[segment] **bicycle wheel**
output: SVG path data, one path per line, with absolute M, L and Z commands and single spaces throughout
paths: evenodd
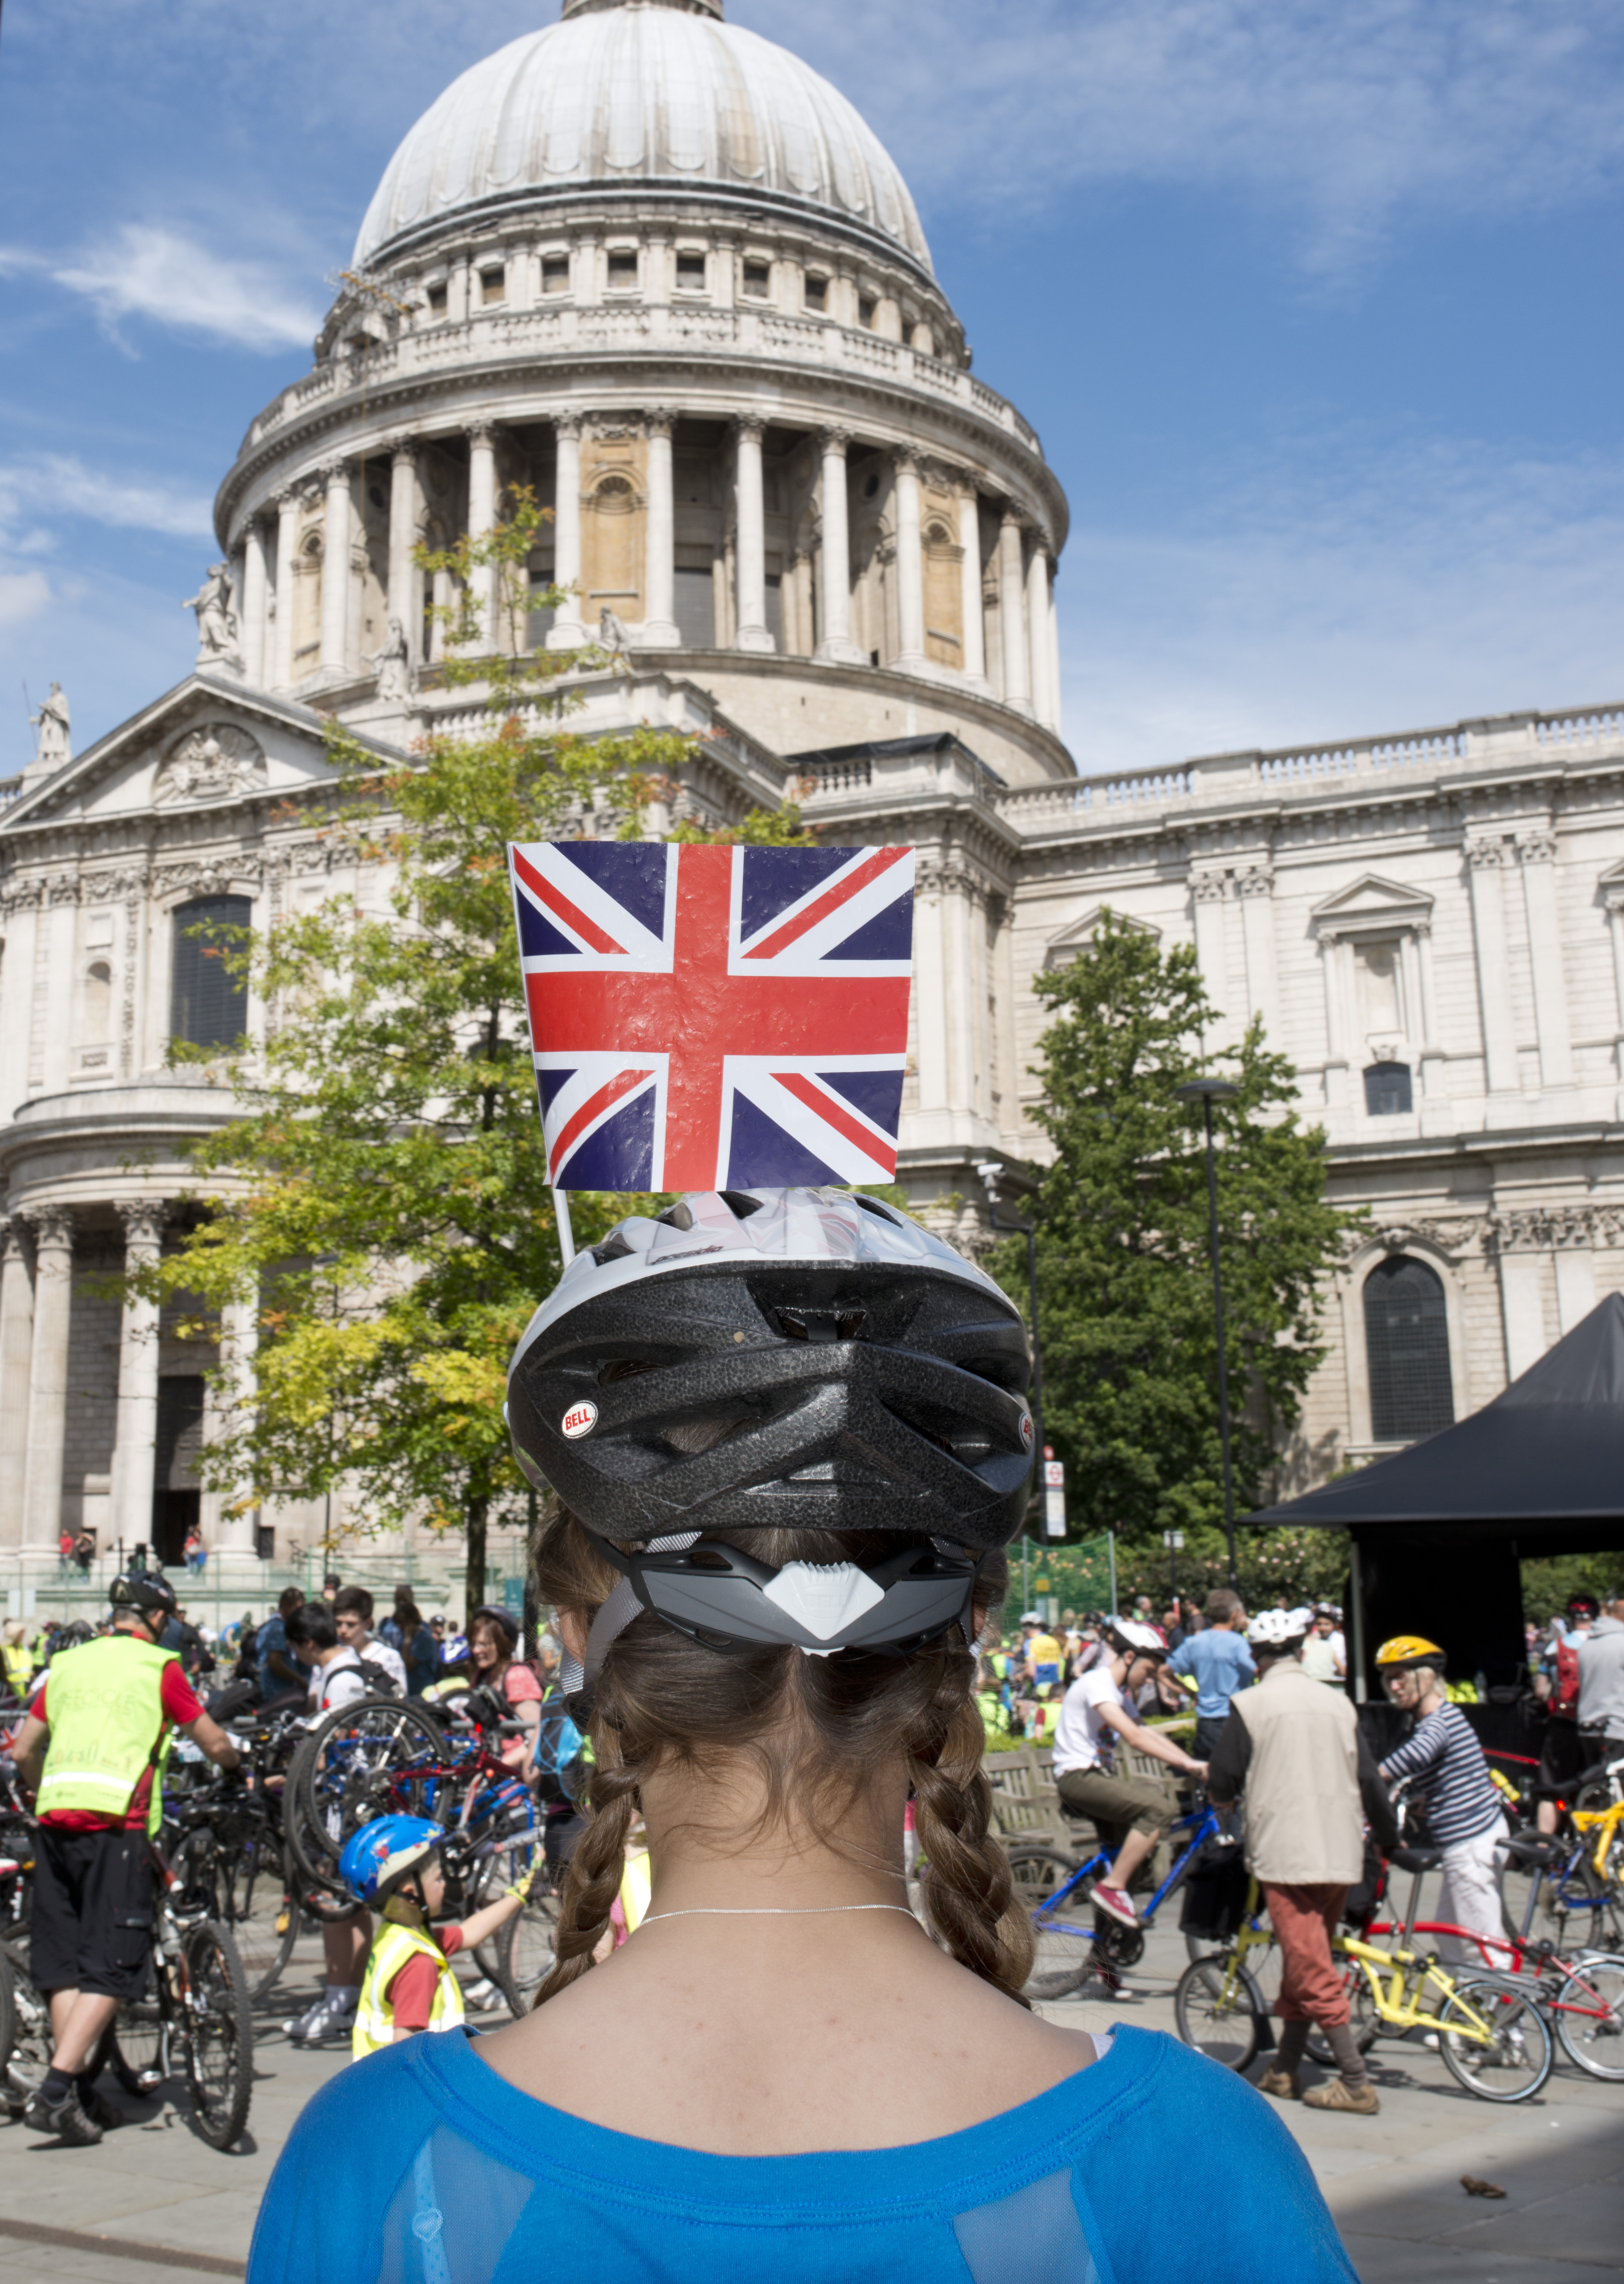
M 1011 1849 L 1009 1861 L 1015 1897 L 1033 1920 L 1035 1946 L 1032 1969 L 1024 1986 L 1024 1996 L 1036 2001 L 1056 2000 L 1078 1989 L 1086 1977 L 1095 1939 L 1090 1882 L 1083 1881 L 1057 1908 L 1053 1901 L 1074 1878 L 1078 1867 L 1071 1859 L 1056 1850 L 1033 1845 Z
M 20 2115 L 22 2107 L 50 2066 L 54 2043 L 47 2001 L 35 1986 L 24 1960 L 16 1950 L 0 1952 L 5 1963 L 12 1995 L 12 2028 L 3 2065 L 5 2107 L 15 2115 Z
M 1624 1957 L 1602 1956 L 1583 1960 L 1558 1985 L 1551 2009 L 1558 2038 L 1569 2060 L 1590 2076 L 1611 2082 L 1624 2080 Z
M 0 2075 L 10 2061 L 16 2038 L 17 2022 L 16 1984 L 13 1970 L 4 1952 L 0 1951 Z
M 263 2003 L 286 1967 L 299 1934 L 299 1909 L 283 1866 L 282 1852 L 268 1829 L 248 1835 L 239 1851 L 222 1867 L 222 1913 L 241 1959 L 252 2004 Z
M 410 1701 L 363 1699 L 330 1712 L 299 1748 L 290 1770 L 285 1808 L 287 1833 L 300 1857 L 318 1877 L 337 1860 L 346 1842 L 363 1825 L 384 1814 L 401 1812 L 447 1822 L 453 1803 L 445 1774 L 446 1742 L 439 1725 Z
M 1244 2072 L 1254 2060 L 1261 2042 L 1263 2006 L 1261 1996 L 1248 1971 L 1236 1963 L 1233 1951 L 1192 1961 L 1181 1975 L 1175 1992 L 1175 2025 L 1181 2040 L 1197 2052 L 1234 2071 Z
M 1534 1916 L 1528 1926 L 1528 1940 L 1534 1941 L 1550 1931 L 1552 1881 L 1549 1879 L 1541 1880 L 1541 1873 L 1522 1866 L 1503 1850 L 1496 1850 L 1496 1879 L 1503 1930 L 1508 1937 L 1521 1939 L 1531 1893 L 1537 1880 L 1541 1881 L 1541 1889 Z
M 230 1933 L 216 1922 L 204 1922 L 188 1928 L 182 1938 L 182 2036 L 186 2073 L 193 2101 L 195 2123 L 201 2138 L 212 2147 L 225 2150 L 238 2140 L 246 2126 L 252 2092 L 254 2035 L 247 1983 Z
M 540 1877 L 525 1906 L 499 1929 L 494 1941 L 496 1981 L 515 2019 L 529 2013 L 535 1991 L 555 1962 L 554 1941 L 559 1907 L 558 1895 L 542 1886 Z
M 1350 2011 L 1350 2022 L 1360 2054 L 1369 2053 L 1381 2033 L 1382 2025 L 1367 1975 L 1356 1960 L 1337 1960 L 1333 1953 L 1333 1963 L 1340 1967 Z M 1308 2031 L 1308 2053 L 1323 2067 L 1337 2069 L 1339 2066 L 1323 2028 L 1314 2023 Z
M 1440 2052 L 1456 2081 L 1478 2098 L 1507 2105 L 1528 2100 L 1546 2084 L 1555 2059 L 1550 2028 L 1535 2002 L 1510 1980 L 1486 1978 L 1456 1983 L 1440 2011 Z M 1490 2033 L 1487 2042 L 1469 2022 L 1473 2016 Z
M 165 2082 L 167 2072 L 164 2061 L 165 2030 L 163 2006 L 156 1989 L 157 1963 L 149 1969 L 149 1989 L 139 2000 L 121 2002 L 101 2053 L 102 2066 L 111 2068 L 115 2080 L 126 2093 L 137 2100 L 149 2100 Z

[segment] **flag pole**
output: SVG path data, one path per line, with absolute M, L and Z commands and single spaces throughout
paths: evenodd
M 555 1212 L 561 1257 L 564 1267 L 567 1268 L 574 1257 L 575 1252 L 567 1193 L 555 1185 L 551 1192 Z

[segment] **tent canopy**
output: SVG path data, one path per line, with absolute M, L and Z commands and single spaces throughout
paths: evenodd
M 1519 1541 L 1561 1537 L 1573 1550 L 1576 1537 L 1607 1545 L 1624 1529 L 1624 1297 L 1608 1297 L 1498 1396 L 1467 1420 L 1301 1498 L 1249 1515 L 1247 1523 L 1321 1527 L 1469 1524 L 1514 1534 Z

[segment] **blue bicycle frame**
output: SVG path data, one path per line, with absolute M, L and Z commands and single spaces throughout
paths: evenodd
M 1055 1893 L 1030 1913 L 1035 1928 L 1068 1936 L 1092 1945 L 1096 1933 L 1093 1919 L 1074 1922 L 1057 1916 L 1073 1897 L 1084 1906 L 1090 1901 L 1092 1884 L 1113 1860 L 1113 1851 L 1102 1850 L 1081 1865 Z M 1149 1928 L 1160 1904 L 1180 1885 L 1198 1850 L 1210 1839 L 1221 1836 L 1222 1828 L 1212 1806 L 1206 1803 L 1178 1817 L 1169 1827 L 1169 1833 L 1189 1833 L 1188 1842 L 1174 1861 L 1164 1881 L 1138 1914 L 1141 1928 Z M 1078 1890 L 1087 1883 L 1088 1892 L 1078 1898 Z

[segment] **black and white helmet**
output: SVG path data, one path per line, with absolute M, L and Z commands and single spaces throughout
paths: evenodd
M 786 1642 L 824 1655 L 843 1647 L 910 1649 L 968 1616 L 977 1558 L 1019 1529 L 1033 1460 L 1027 1335 L 1019 1311 L 991 1279 L 904 1214 L 874 1199 L 820 1188 L 690 1194 L 656 1218 L 632 1216 L 573 1263 L 521 1338 L 509 1373 L 509 1425 L 520 1464 L 534 1482 L 554 1488 L 625 1577 L 595 1623 L 596 1663 L 619 1629 L 644 1607 L 716 1647 Z M 887 1532 L 903 1542 L 894 1558 L 871 1567 L 790 1564 L 779 1572 L 703 1535 L 769 1529 Z

